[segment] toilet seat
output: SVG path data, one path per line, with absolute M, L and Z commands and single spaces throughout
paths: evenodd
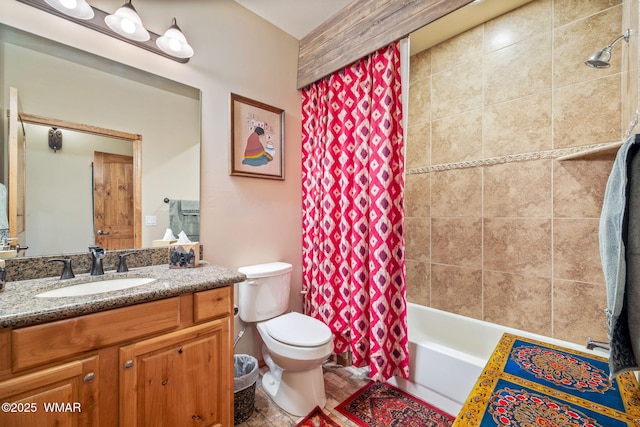
M 285 344 L 298 347 L 316 347 L 321 346 L 329 342 L 332 338 L 332 333 L 328 326 L 319 320 L 302 314 L 297 312 L 289 312 L 263 323 L 267 332 L 273 339 Z

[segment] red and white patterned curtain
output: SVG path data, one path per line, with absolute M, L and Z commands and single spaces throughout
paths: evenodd
M 395 43 L 302 90 L 303 249 L 303 286 L 307 292 L 305 303 L 306 313 L 325 322 L 334 334 L 335 353 L 341 353 L 351 349 L 354 366 L 369 365 L 371 379 L 381 382 L 395 375 L 407 378 L 409 366 L 406 309 L 403 194 L 404 190 L 404 167 L 399 43 Z

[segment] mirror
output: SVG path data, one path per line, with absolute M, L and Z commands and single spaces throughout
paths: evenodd
M 199 200 L 200 142 L 200 90 L 53 42 L 0 24 L 0 79 L 4 110 L 9 110 L 9 86 L 19 90 L 18 110 L 21 114 L 38 116 L 141 135 L 140 161 L 141 201 L 134 215 L 141 226 L 140 247 L 151 247 L 154 240 L 162 239 L 169 224 L 170 204 L 164 200 Z M 23 246 L 30 246 L 25 254 L 29 256 L 84 252 L 90 244 L 97 243 L 93 217 L 92 164 L 93 151 L 122 154 L 121 140 L 93 141 L 94 136 L 62 129 L 63 141 L 61 150 L 49 149 L 47 136 L 50 126 L 19 124 L 19 133 L 23 133 L 27 149 L 26 156 L 25 193 L 16 196 L 25 200 Z M 7 183 L 7 115 L 3 113 L 2 134 L 5 156 L 3 182 Z M 69 176 L 71 168 L 62 166 L 73 158 L 82 172 Z M 61 192 L 57 198 L 42 188 L 69 189 Z

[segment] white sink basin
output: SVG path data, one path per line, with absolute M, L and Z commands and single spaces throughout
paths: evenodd
M 84 283 L 63 287 L 37 294 L 36 297 L 71 297 L 89 295 L 102 293 L 126 289 L 150 283 L 157 279 L 150 278 L 130 277 L 132 278 L 109 279 Z

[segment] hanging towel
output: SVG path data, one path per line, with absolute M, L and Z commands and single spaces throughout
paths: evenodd
M 631 161 L 638 149 L 638 136 L 636 135 L 623 143 L 616 156 L 606 187 L 601 214 L 599 228 L 599 244 L 601 259 L 607 290 L 607 324 L 611 350 L 609 358 L 610 376 L 614 377 L 623 372 L 639 368 L 631 344 L 627 314 L 630 309 L 636 309 L 640 307 L 628 307 L 625 295 L 625 289 L 627 278 L 626 252 L 628 221 L 628 203 L 629 189 L 628 180 L 630 173 Z
M 4 184 L 0 183 L 0 244 L 5 239 L 10 237 L 9 231 L 9 227 L 7 213 L 7 189 Z
M 199 201 L 195 200 L 170 200 L 169 207 L 169 226 L 176 237 L 183 230 L 191 242 L 199 242 L 200 215 L 199 217 Z
M 621 318 L 626 314 L 627 319 L 630 344 L 636 362 L 640 362 L 640 155 L 635 154 L 631 161 L 629 177 L 628 210 L 626 256 L 626 273 L 625 296 L 622 309 Z M 631 148 L 640 151 L 640 143 Z
M 182 215 L 199 215 L 200 210 L 199 207 L 199 200 L 179 200 L 179 210 Z

